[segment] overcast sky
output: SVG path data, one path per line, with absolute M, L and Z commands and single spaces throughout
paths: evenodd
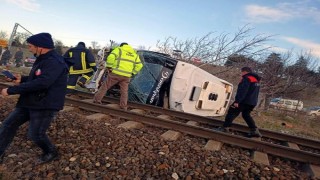
M 235 33 L 240 28 L 247 25 L 253 28 L 252 35 L 262 34 L 269 35 L 276 35 L 267 44 L 275 47 L 274 49 L 281 52 L 288 50 L 300 51 L 312 50 L 313 55 L 320 57 L 320 0 L 200 0 L 124 0 L 118 1 L 96 0 L 87 1 L 79 0 L 0 0 L 0 31 L 5 31 L 10 35 L 15 23 L 18 23 L 33 33 L 48 32 L 56 39 L 61 40 L 65 45 L 74 46 L 81 40 L 90 46 L 92 41 L 96 41 L 102 46 L 106 45 L 110 39 L 120 42 L 127 42 L 135 46 L 142 45 L 146 47 L 155 46 L 157 40 L 163 40 L 167 37 L 173 36 L 183 40 L 190 38 L 201 37 L 210 32 L 214 32 L 218 35 L 222 33 Z M 23 28 L 19 28 L 18 32 L 23 32 Z

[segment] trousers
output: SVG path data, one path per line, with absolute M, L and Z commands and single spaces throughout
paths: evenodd
M 117 84 L 119 84 L 120 88 L 120 95 L 121 93 L 120 100 L 120 106 L 121 108 L 126 110 L 127 109 L 128 93 L 128 88 L 130 81 L 131 78 L 123 76 L 117 75 L 118 74 L 109 73 L 107 77 L 106 81 L 103 82 L 101 86 L 97 92 L 94 97 L 94 101 L 101 102 L 107 91 L 113 86 Z
M 68 78 L 67 87 L 67 93 L 71 93 L 74 92 L 74 91 L 76 87 L 77 82 L 79 82 L 84 85 L 91 77 L 94 73 L 95 72 L 88 72 L 90 73 L 80 74 L 69 74 Z
M 223 127 L 231 127 L 232 123 L 237 116 L 241 113 L 242 113 L 242 116 L 245 121 L 250 129 L 255 129 L 257 128 L 255 122 L 251 116 L 250 114 L 252 110 L 253 110 L 255 106 L 251 105 L 243 104 L 239 104 L 239 107 L 237 108 L 232 105 L 234 104 L 232 104 L 229 109 L 225 118 L 224 125 L 223 123 Z
M 52 144 L 47 135 L 46 132 L 58 111 L 56 110 L 33 110 L 25 108 L 15 108 L 4 121 L 0 129 L 0 155 L 3 154 L 8 147 L 11 143 L 17 131 L 21 125 L 29 121 L 28 136 L 35 144 L 41 148 L 44 153 L 54 152 L 55 146 Z

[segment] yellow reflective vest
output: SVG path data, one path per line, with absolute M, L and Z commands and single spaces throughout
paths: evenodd
M 112 69 L 112 73 L 122 76 L 129 77 L 136 74 L 142 69 L 143 65 L 140 60 L 139 56 L 136 52 L 131 46 L 127 45 L 123 45 L 123 46 L 115 48 L 110 54 L 107 58 L 106 67 Z

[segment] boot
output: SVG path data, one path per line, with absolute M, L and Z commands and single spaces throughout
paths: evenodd
M 249 138 L 254 137 L 262 137 L 262 136 L 258 129 L 256 128 L 254 129 L 250 129 L 250 131 L 247 136 L 247 137 L 251 137 Z
M 214 129 L 215 131 L 226 132 L 230 132 L 230 131 L 229 127 L 219 127 Z
M 103 101 L 96 100 L 95 96 L 93 99 L 93 103 L 98 104 L 100 104 L 101 106 L 102 102 Z
M 58 159 L 59 155 L 57 150 L 54 150 L 54 151 L 46 153 L 43 153 L 38 160 L 38 163 L 41 164 L 47 163 L 52 161 Z

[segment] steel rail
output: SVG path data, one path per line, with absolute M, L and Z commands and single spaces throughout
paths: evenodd
M 73 106 L 79 107 L 97 112 L 114 115 L 153 126 L 170 129 L 188 134 L 199 137 L 216 140 L 225 143 L 252 150 L 256 150 L 277 156 L 290 159 L 301 162 L 314 164 L 316 165 L 320 163 L 320 155 L 309 152 L 275 144 L 265 142 L 243 137 L 221 132 L 211 130 L 206 128 L 195 126 L 190 125 L 176 121 L 164 119 L 147 115 L 143 115 L 138 113 L 127 111 L 120 109 L 110 107 L 103 105 L 96 104 L 67 97 L 66 100 L 66 104 L 69 104 Z
M 150 105 L 143 104 L 131 102 L 127 102 L 130 107 L 153 111 L 162 114 L 170 115 L 171 116 L 192 121 L 197 121 L 195 122 L 206 124 L 213 126 L 222 126 L 223 122 L 223 121 L 208 117 L 205 117 L 187 113 L 177 111 L 158 107 Z M 272 131 L 264 129 L 259 129 L 263 137 L 267 137 L 268 138 L 273 139 L 284 142 L 288 142 L 295 143 L 299 145 L 308 147 L 320 150 L 320 141 L 318 141 L 301 137 L 291 135 Z M 242 132 L 246 132 L 248 131 L 248 127 L 240 124 L 234 123 L 232 127 L 232 129 Z M 89 93 L 78 91 L 75 94 L 89 99 L 93 99 L 93 95 Z M 119 100 L 115 98 L 109 97 L 104 97 L 103 102 L 106 102 L 119 103 Z
M 157 117 L 147 116 L 149 115 L 143 115 L 136 113 L 106 106 L 92 103 L 67 97 L 66 100 L 66 104 L 69 104 L 87 109 L 98 112 L 115 115 L 153 126 L 169 129 L 175 130 L 181 132 L 199 137 L 216 140 L 225 143 L 252 150 L 256 150 L 277 156 L 290 159 L 301 162 L 305 163 L 309 163 L 317 165 L 320 163 L 320 155 L 313 153 L 288 147 L 252 139 L 221 132 L 211 130 L 206 128 L 195 126 L 190 125 L 176 121 L 162 119 Z M 7 87 L 11 85 L 7 83 L 0 83 L 0 87 Z M 143 106 L 145 110 L 146 106 Z M 158 108 L 159 110 L 162 108 Z
M 131 102 L 128 102 L 128 105 L 131 107 L 147 110 L 171 116 L 176 117 L 187 120 L 194 121 L 199 123 L 206 124 L 213 126 L 222 126 L 223 122 L 223 121 L 215 119 L 208 117 L 199 116 L 192 114 L 176 111 L 162 108 L 150 105 L 143 104 Z M 308 147 L 320 150 L 320 141 L 304 138 L 276 132 L 264 129 L 259 129 L 263 136 L 271 139 L 275 139 L 279 141 L 295 143 L 299 145 Z M 239 124 L 234 123 L 232 127 L 232 129 L 242 132 L 246 132 L 249 130 L 246 126 Z M 89 99 L 93 99 L 93 94 L 85 92 L 80 91 L 76 91 L 75 94 L 76 95 Z M 119 100 L 115 98 L 109 97 L 104 97 L 103 102 L 119 103 Z M 4 88 L 8 87 L 12 85 L 12 83 L 1 83 L 0 81 L 0 88 Z

